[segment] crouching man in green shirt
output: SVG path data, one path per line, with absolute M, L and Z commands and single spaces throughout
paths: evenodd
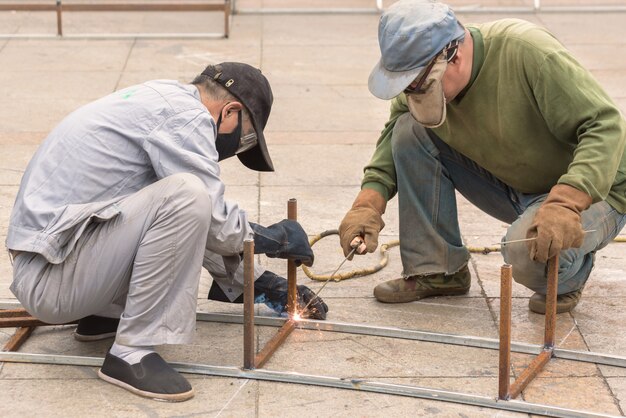
M 618 109 L 591 74 L 545 29 L 521 20 L 507 19 L 463 28 L 447 5 L 427 0 L 402 0 L 392 5 L 380 19 L 379 38 L 382 57 L 370 75 L 369 90 L 377 97 L 391 100 L 391 115 L 381 135 L 370 163 L 365 168 L 362 189 L 340 225 L 341 246 L 348 255 L 355 237 L 365 238 L 357 253 L 375 251 L 387 201 L 397 193 L 399 201 L 400 243 L 404 277 L 379 284 L 373 293 L 380 302 L 408 302 L 431 296 L 464 294 L 469 290 L 471 279 L 467 265 L 469 253 L 462 243 L 457 216 L 455 189 L 487 214 L 511 225 L 502 241 L 536 238 L 525 243 L 502 245 L 505 262 L 512 264 L 514 280 L 535 291 L 529 302 L 530 311 L 545 313 L 546 261 L 560 253 L 557 312 L 568 312 L 576 306 L 593 267 L 595 253 L 612 241 L 626 223 L 626 160 L 624 156 L 626 122 Z

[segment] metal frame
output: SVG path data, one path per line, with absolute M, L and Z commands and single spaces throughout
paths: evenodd
M 297 302 L 297 268 L 293 260 L 287 260 L 288 301 L 287 308 L 288 319 L 278 331 L 255 356 L 254 301 L 254 240 L 245 240 L 244 245 L 244 292 L 243 297 L 244 301 L 243 340 L 243 367 L 247 370 L 263 367 L 273 354 L 282 344 L 295 328 L 296 323 L 293 317 L 296 312 Z M 293 198 L 288 200 L 288 219 L 297 221 L 297 200 Z
M 57 35 L 33 34 L 1 34 L 0 38 L 8 39 L 19 38 L 44 38 L 55 37 L 88 38 L 153 38 L 158 37 L 163 38 L 172 37 L 179 38 L 218 37 L 228 38 L 230 32 L 231 0 L 223 0 L 223 4 L 215 3 L 186 3 L 182 2 L 158 3 L 77 3 L 63 4 L 61 0 L 55 0 L 55 4 L 29 3 L 0 3 L 0 11 L 55 11 L 57 22 Z M 64 35 L 62 18 L 63 12 L 99 12 L 102 11 L 118 11 L 122 12 L 137 11 L 147 12 L 156 11 L 224 11 L 224 33 L 166 33 L 162 34 L 154 33 L 139 33 L 121 34 L 117 33 L 99 34 L 80 34 Z
M 263 380 L 355 390 L 458 403 L 503 410 L 560 417 L 603 417 L 607 415 L 515 400 L 499 400 L 492 397 L 407 385 L 400 385 L 355 379 L 308 375 L 291 372 L 240 369 L 235 367 L 180 363 L 172 363 L 179 372 L 228 377 Z M 470 347 L 499 350 L 498 339 L 429 332 L 391 327 L 380 327 L 327 321 L 301 320 L 296 323 L 299 329 L 336 332 L 448 344 Z M 7 352 L 0 352 L 0 361 L 40 364 L 72 365 L 98 367 L 102 365 L 103 358 Z M 626 368 L 626 357 L 583 351 L 556 349 L 552 352 L 555 358 L 559 358 Z M 244 324 L 244 316 L 235 314 L 218 314 L 197 312 L 197 321 Z M 255 317 L 254 324 L 262 326 L 283 327 L 288 320 L 274 317 Z M 528 354 L 538 354 L 543 348 L 535 345 L 520 343 L 512 343 L 511 351 Z M 20 307 L 17 302 L 0 303 L 0 309 L 14 309 Z
M 507 400 L 516 398 L 524 389 L 543 369 L 553 356 L 555 345 L 556 319 L 557 290 L 558 282 L 558 254 L 547 261 L 548 263 L 544 342 L 542 350 L 511 385 L 509 375 L 511 366 L 510 357 L 511 333 L 512 280 L 512 265 L 506 264 L 501 267 L 500 324 L 499 371 L 499 382 L 498 399 Z

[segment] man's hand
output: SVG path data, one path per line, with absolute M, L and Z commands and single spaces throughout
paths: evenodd
M 272 258 L 282 258 L 294 260 L 296 265 L 304 264 L 311 267 L 315 259 L 307 235 L 298 222 L 285 219 L 266 228 L 258 224 L 250 223 L 254 233 L 255 253 L 263 253 Z
M 286 311 L 288 300 L 288 284 L 287 280 L 270 271 L 266 271 L 254 282 L 255 292 L 255 303 L 264 303 L 273 310 L 278 313 L 282 313 Z M 321 298 L 316 296 L 314 292 L 304 285 L 297 285 L 298 294 L 297 298 L 298 304 L 298 309 L 304 311 L 300 313 L 301 317 L 324 320 L 328 311 L 328 307 Z
M 539 262 L 546 263 L 548 259 L 558 254 L 564 249 L 581 247 L 585 235 L 582 228 L 580 214 L 591 205 L 592 199 L 589 195 L 571 186 L 564 184 L 558 184 L 551 189 L 546 199 L 536 213 L 532 224 L 527 232 L 527 238 L 537 238 L 528 242 L 529 251 L 531 259 Z
M 385 212 L 386 202 L 382 195 L 376 191 L 371 189 L 362 189 L 351 208 L 346 214 L 339 227 L 340 243 L 346 257 L 353 249 L 353 241 L 355 237 L 363 237 L 366 252 L 371 252 L 375 251 L 378 245 L 378 237 L 379 233 L 385 226 L 381 216 Z M 362 253 L 362 244 L 357 248 L 357 253 Z
M 288 300 L 288 284 L 287 280 L 270 271 L 266 271 L 254 281 L 255 303 L 263 303 L 278 313 L 281 314 L 286 311 Z M 325 302 L 306 286 L 298 284 L 297 289 L 298 293 L 297 300 L 301 317 L 322 320 L 326 319 L 326 315 L 329 309 Z M 223 302 L 231 302 L 217 283 L 213 280 L 207 299 Z M 243 294 L 236 299 L 231 303 L 243 303 Z

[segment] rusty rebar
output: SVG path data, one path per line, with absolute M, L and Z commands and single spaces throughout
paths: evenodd
M 36 327 L 19 327 L 15 332 L 10 338 L 4 346 L 2 350 L 6 352 L 11 351 L 17 351 L 21 346 L 28 338 L 32 332 Z
M 287 265 L 288 294 L 288 300 L 287 311 L 290 318 L 296 313 L 297 303 L 297 272 L 295 262 L 292 260 L 288 260 Z M 288 219 L 293 220 L 297 220 L 297 201 L 294 197 L 288 200 Z
M 243 343 L 243 347 L 244 351 L 243 358 L 244 369 L 255 369 L 255 343 L 254 338 L 255 334 L 254 329 L 254 241 L 247 238 L 244 242 L 244 291 L 243 295 L 244 305 L 244 317 L 243 332 L 244 336 Z
M 512 265 L 506 264 L 501 267 L 500 300 L 499 362 L 498 399 L 509 399 L 510 374 L 511 329 L 512 281 Z
M 63 35 L 62 22 L 62 5 L 61 0 L 57 0 L 56 3 L 55 7 L 56 11 L 57 27 L 57 33 L 58 37 Z
M 557 299 L 558 277 L 559 256 L 558 254 L 548 260 L 547 288 L 546 297 L 545 329 L 544 340 L 544 347 L 554 347 L 556 327 L 556 311 Z
M 295 322 L 293 319 L 289 319 L 278 331 L 265 345 L 261 351 L 256 355 L 255 360 L 255 366 L 259 368 L 263 367 L 265 364 L 273 354 L 282 344 L 295 328 Z
M 511 399 L 516 398 L 524 389 L 539 373 L 549 361 L 552 356 L 552 348 L 546 349 L 537 355 L 528 366 L 511 385 L 509 393 Z

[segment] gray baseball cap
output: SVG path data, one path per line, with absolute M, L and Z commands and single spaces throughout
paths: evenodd
M 456 18 L 452 10 L 446 5 L 433 0 L 400 0 L 389 7 L 380 18 L 378 34 L 381 58 L 370 74 L 368 85 L 371 93 L 380 99 L 392 99 L 401 93 L 419 74 L 438 53 L 451 41 L 464 38 L 465 31 Z

